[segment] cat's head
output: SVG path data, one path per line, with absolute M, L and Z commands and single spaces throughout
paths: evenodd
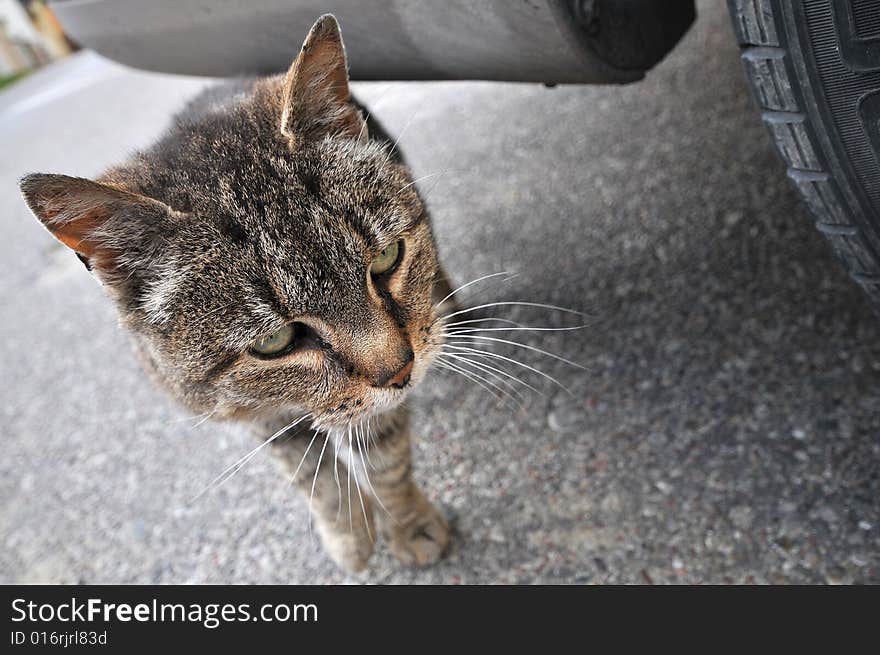
M 311 412 L 325 425 L 339 425 L 395 406 L 423 376 L 437 349 L 432 292 L 438 270 L 434 241 L 426 212 L 408 171 L 391 156 L 388 143 L 369 140 L 363 116 L 351 102 L 344 50 L 335 18 L 325 15 L 315 24 L 287 75 L 257 81 L 230 101 L 181 118 L 154 147 L 93 181 L 59 175 L 33 174 L 20 183 L 28 206 L 53 235 L 75 252 L 104 284 L 159 382 L 195 410 L 240 418 L 296 408 Z

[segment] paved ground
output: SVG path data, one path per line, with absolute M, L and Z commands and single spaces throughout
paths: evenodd
M 497 270 L 519 270 L 519 278 L 489 288 L 475 299 L 522 299 L 570 305 L 593 315 L 591 329 L 539 340 L 590 367 L 588 373 L 541 363 L 572 386 L 575 398 L 546 389 L 515 414 L 484 392 L 438 374 L 411 402 L 418 424 L 417 475 L 456 520 L 458 536 L 448 560 L 422 572 L 398 567 L 380 547 L 371 573 L 353 579 L 375 582 L 880 582 L 880 325 L 811 226 L 751 106 L 722 4 L 704 2 L 698 23 L 671 57 L 639 85 L 620 88 L 556 88 L 487 84 L 359 85 L 357 91 L 395 133 L 407 127 L 400 141 L 419 175 L 449 170 L 428 193 L 447 267 L 460 282 Z M 104 296 L 72 256 L 60 251 L 29 217 L 14 188 L 17 176 L 32 169 L 90 175 L 155 136 L 174 109 L 205 82 L 135 73 L 86 55 L 42 72 L 0 95 L 0 212 L 2 411 L 3 456 L 0 460 L 0 579 L 4 582 L 337 582 L 352 580 L 333 568 L 306 531 L 305 509 L 267 459 L 258 459 L 216 492 L 187 503 L 210 479 L 253 445 L 237 428 L 191 422 L 143 380 Z M 544 323 L 554 316 L 522 312 L 515 317 Z

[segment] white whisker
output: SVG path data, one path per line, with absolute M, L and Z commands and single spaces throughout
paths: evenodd
M 584 313 L 567 308 L 546 304 L 529 302 L 513 301 L 502 301 L 500 302 L 486 303 L 454 312 L 441 318 L 446 319 L 463 314 L 486 308 L 500 306 L 523 306 L 550 309 L 584 317 Z
M 451 330 L 447 330 L 444 335 L 449 336 L 462 335 L 483 332 L 505 332 L 509 331 L 550 332 L 572 331 L 586 328 L 586 325 L 578 325 L 578 326 L 554 328 L 555 327 L 532 327 L 526 326 L 502 328 L 468 328 Z
M 378 444 L 378 438 L 371 425 L 372 417 L 368 417 L 366 426 L 367 430 L 367 437 L 365 443 L 365 447 L 368 446 L 372 448 Z M 376 449 L 380 465 L 384 468 L 386 464 L 386 461 L 381 449 Z M 368 461 L 369 459 L 369 452 L 368 454 Z
M 445 367 L 464 376 L 488 392 L 494 397 L 496 397 L 493 388 L 502 395 L 503 402 L 508 403 L 508 399 L 515 404 L 512 407 L 508 405 L 513 411 L 517 411 L 521 405 L 507 390 L 459 366 L 448 361 L 444 361 L 437 364 L 442 368 Z
M 468 362 L 472 365 L 481 368 L 487 372 L 491 371 L 496 373 L 522 385 L 542 396 L 546 395 L 535 387 L 511 374 L 510 372 L 492 366 L 483 362 L 478 362 L 459 354 L 451 353 L 444 353 L 439 356 L 451 357 Z
M 576 368 L 583 370 L 587 370 L 585 366 L 577 363 L 555 354 L 536 347 L 514 341 L 492 337 L 480 336 L 475 335 L 471 336 L 451 336 L 448 338 L 463 341 L 472 341 L 476 340 L 481 341 L 489 341 L 507 344 L 533 351 L 544 355 L 565 363 Z
M 482 276 L 458 287 L 451 292 L 435 305 L 437 307 L 441 306 L 446 301 L 457 293 L 470 286 L 484 280 L 504 275 L 512 275 L 506 271 L 505 271 L 495 273 Z
M 193 429 L 198 427 L 204 423 L 212 417 L 219 409 L 215 409 L 206 415 L 205 415 L 196 423 L 192 427 Z
M 443 170 L 425 175 L 418 178 L 405 185 L 398 190 L 394 197 L 399 195 L 412 186 L 416 185 L 417 183 L 435 176 L 442 175 L 448 171 L 444 170 Z
M 309 532 L 311 535 L 312 515 L 312 502 L 317 479 L 325 450 L 326 450 L 327 444 L 330 438 L 330 432 L 326 433 L 326 434 L 316 467 L 311 487 L 308 505 L 309 513 Z
M 350 530 L 353 531 L 353 520 L 351 502 L 351 480 L 352 458 L 352 444 L 351 423 L 349 423 L 348 434 L 348 441 L 349 455 L 347 465 L 347 486 L 348 504 L 349 514 Z
M 316 439 L 318 434 L 318 430 L 315 430 L 312 438 L 309 443 L 300 460 L 298 465 L 295 470 L 290 480 L 290 483 L 293 484 L 313 444 Z
M 207 492 L 222 485 L 232 477 L 255 456 L 261 450 L 280 436 L 300 423 L 312 415 L 306 414 L 280 429 L 271 436 L 227 468 L 216 477 L 201 491 L 189 502 L 194 502 Z
M 369 525 L 369 521 L 365 507 L 361 490 L 357 475 L 355 475 L 355 485 L 357 490 L 362 512 L 365 522 L 365 526 L 368 536 L 372 543 L 373 539 Z M 357 425 L 355 428 L 355 434 L 357 438 Z M 360 452 L 360 443 L 358 439 L 358 449 Z M 350 462 L 350 466 L 354 466 L 354 462 Z M 363 461 L 363 456 L 361 453 L 361 458 Z
M 465 346 L 457 346 L 453 344 L 445 344 L 443 348 L 449 348 L 462 351 L 466 351 L 475 355 L 485 357 L 503 360 L 514 364 L 536 373 L 549 380 L 564 390 L 573 397 L 575 396 L 569 389 L 555 378 L 541 370 L 505 356 L 495 353 Z
M 366 457 L 366 461 L 370 466 L 374 468 L 371 461 L 369 456 L 369 452 L 367 446 L 367 436 L 369 432 L 368 424 L 369 424 L 370 417 L 368 416 L 365 422 L 361 422 L 359 425 L 360 431 L 360 435 L 363 440 Z
M 338 469 L 339 464 L 338 451 L 338 439 L 336 435 L 333 436 L 334 458 L 334 478 L 337 489 L 337 499 L 338 497 L 336 517 L 334 522 L 337 524 L 340 516 L 342 503 L 341 488 Z
M 365 477 L 368 486 L 373 497 L 389 518 L 396 521 L 388 509 L 383 504 L 370 479 L 367 468 L 367 464 L 364 458 L 364 454 L 361 448 L 361 443 L 359 438 L 358 441 L 358 448 Z M 366 450 L 366 444 L 364 444 L 364 450 Z
M 437 356 L 442 358 L 448 362 L 460 366 L 467 366 L 475 370 L 465 369 L 475 375 L 487 382 L 491 382 L 484 377 L 488 376 L 499 383 L 515 397 L 517 401 L 521 402 L 524 397 L 522 391 L 510 382 L 510 380 L 484 368 L 478 363 L 457 354 L 449 353 L 442 353 Z
M 430 195 L 438 185 L 442 179 L 442 175 L 454 169 L 446 169 L 441 171 L 441 175 L 437 177 L 437 178 L 432 186 L 424 192 L 423 196 L 423 200 L 426 201 Z
M 198 421 L 189 427 L 193 428 L 197 427 L 207 420 L 217 412 L 220 408 L 215 408 L 214 410 L 205 413 L 181 417 L 164 422 L 163 425 L 172 425 L 194 421 Z
M 390 161 L 394 153 L 397 148 L 400 141 L 408 129 L 415 119 L 419 112 L 419 109 L 416 109 L 410 117 L 395 140 L 391 148 L 388 153 L 387 157 L 387 161 Z
M 512 320 L 495 317 L 488 318 L 471 319 L 450 323 L 445 323 L 443 327 L 448 328 L 468 324 L 481 323 L 491 321 L 512 325 L 518 327 L 524 327 L 522 324 Z

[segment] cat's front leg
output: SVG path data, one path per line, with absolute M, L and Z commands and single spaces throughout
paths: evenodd
M 313 524 L 320 537 L 325 550 L 337 565 L 349 572 L 357 572 L 365 569 L 374 546 L 376 536 L 371 498 L 358 486 L 354 474 L 350 475 L 344 463 L 344 453 L 339 450 L 333 436 L 322 432 L 304 431 L 294 437 L 275 446 L 275 452 L 279 456 L 284 467 L 291 475 L 295 475 L 294 482 L 309 504 Z
M 402 408 L 381 417 L 376 437 L 369 449 L 369 457 L 359 473 L 366 469 L 366 487 L 375 495 L 377 503 L 376 519 L 381 533 L 388 542 L 392 553 L 404 564 L 421 566 L 435 562 L 443 555 L 449 539 L 449 526 L 441 511 L 429 502 L 413 478 L 408 413 Z

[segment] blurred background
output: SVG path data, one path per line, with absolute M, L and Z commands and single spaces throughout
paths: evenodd
M 67 56 L 78 48 L 66 37 L 54 13 L 44 3 L 37 0 L 0 0 L 0 89 L 31 72 L 53 61 Z
M 497 583 L 880 583 L 880 322 L 834 256 L 793 190 L 749 95 L 726 7 L 713 0 L 697 2 L 697 20 L 670 54 L 635 85 L 597 86 L 458 82 L 358 82 L 353 91 L 401 143 L 431 210 L 442 258 L 455 284 L 501 270 L 520 273 L 508 282 L 471 287 L 463 303 L 520 300 L 566 305 L 590 315 L 588 329 L 539 337 L 529 343 L 585 364 L 586 372 L 515 349 L 498 349 L 544 370 L 572 388 L 572 397 L 536 378 L 539 390 L 516 412 L 485 390 L 439 371 L 412 395 L 416 476 L 456 526 L 449 557 L 426 570 L 401 568 L 379 543 L 368 573 L 348 577 L 333 566 L 309 531 L 305 505 L 267 457 L 257 457 L 219 489 L 191 501 L 213 478 L 256 444 L 243 428 L 191 418 L 147 382 L 103 292 L 72 254 L 56 243 L 27 211 L 16 185 L 22 174 L 36 171 L 91 176 L 153 142 L 184 103 L 216 79 L 136 71 L 71 45 L 42 3 L 0 0 L 3 88 L 0 92 L 0 367 L 0 444 L 0 581 L 8 583 Z M 557 317 L 523 309 L 505 317 L 537 325 L 558 322 Z M 292 59 L 304 34 L 286 34 Z

